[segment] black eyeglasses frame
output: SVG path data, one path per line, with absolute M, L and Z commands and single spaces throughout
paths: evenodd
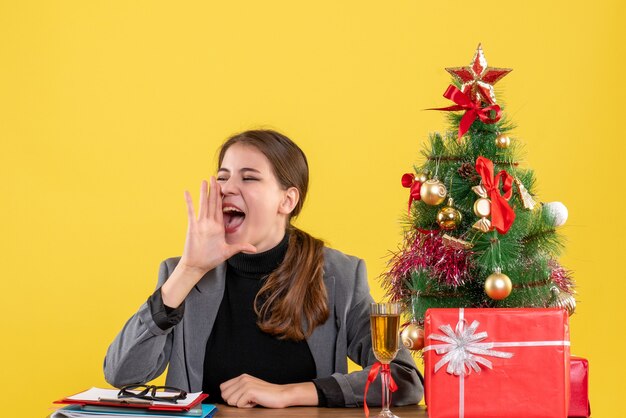
M 176 387 L 139 384 L 132 384 L 130 385 L 126 385 L 121 388 L 117 395 L 118 399 L 124 399 L 133 398 L 146 400 L 166 402 L 173 403 L 177 403 L 178 400 L 184 400 L 188 394 L 183 390 Z M 177 392 L 171 396 L 157 396 L 157 390 Z M 139 390 L 137 393 L 131 392 Z

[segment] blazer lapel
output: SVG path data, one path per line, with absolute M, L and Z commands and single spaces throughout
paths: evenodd
M 183 334 L 186 370 L 189 380 L 190 390 L 193 392 L 202 391 L 204 360 L 207 342 L 218 312 L 223 296 L 225 287 L 226 263 L 222 263 L 214 269 L 207 273 L 197 284 L 187 297 L 183 324 Z
M 335 368 L 335 355 L 334 350 L 329 350 L 329 347 L 335 347 L 335 340 L 337 337 L 337 317 L 335 313 L 335 276 L 325 276 L 324 281 L 327 293 L 327 299 L 329 314 L 328 320 L 323 324 L 315 328 L 313 332 L 307 340 L 308 344 L 316 365 L 317 377 L 330 376 L 333 372 Z

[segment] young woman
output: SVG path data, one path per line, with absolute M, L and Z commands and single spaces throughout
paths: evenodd
M 301 149 L 283 134 L 269 130 L 245 131 L 228 139 L 221 148 L 217 178 L 202 182 L 198 215 L 196 217 L 190 193 L 185 193 L 188 210 L 188 229 L 182 257 L 167 259 L 161 263 L 157 289 L 129 320 L 108 349 L 104 364 L 105 379 L 114 386 L 147 382 L 157 377 L 169 366 L 165 384 L 193 392 L 203 391 L 209 394 L 209 402 L 223 402 L 240 407 L 261 406 L 279 408 L 296 405 L 359 406 L 363 404 L 364 389 L 370 367 L 376 360 L 372 352 L 369 319 L 370 294 L 363 260 L 326 248 L 321 241 L 292 226 L 290 222 L 301 211 L 308 188 L 308 163 Z M 401 349 L 390 369 L 399 389 L 392 397 L 396 405 L 418 403 L 424 391 L 418 372 L 408 351 Z M 381 401 L 379 378 L 370 388 L 371 405 Z M 364 367 L 362 371 L 347 373 L 347 357 Z

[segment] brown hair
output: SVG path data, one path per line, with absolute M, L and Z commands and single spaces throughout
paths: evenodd
M 300 341 L 309 336 L 316 327 L 324 323 L 329 315 L 326 290 L 323 279 L 323 242 L 292 226 L 289 220 L 300 213 L 307 193 L 309 176 L 307 159 L 301 149 L 287 137 L 273 130 L 249 130 L 230 137 L 221 147 L 219 157 L 220 167 L 228 147 L 237 144 L 253 146 L 266 156 L 280 185 L 285 189 L 295 187 L 299 192 L 299 201 L 289 216 L 288 230 L 289 242 L 284 260 L 275 271 L 271 273 L 256 296 L 254 309 L 258 317 L 258 325 L 262 331 L 283 339 Z

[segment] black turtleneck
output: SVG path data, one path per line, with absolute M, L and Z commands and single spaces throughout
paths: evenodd
M 254 311 L 254 300 L 268 275 L 278 267 L 284 258 L 288 243 L 288 234 L 276 247 L 264 252 L 255 254 L 239 253 L 230 258 L 227 263 L 225 292 L 211 334 L 207 342 L 204 365 L 203 392 L 210 394 L 207 401 L 212 403 L 223 402 L 219 385 L 224 382 L 245 373 L 271 383 L 284 384 L 311 381 L 316 377 L 316 366 L 306 340 L 297 342 L 279 339 L 260 330 L 257 324 L 257 316 Z

